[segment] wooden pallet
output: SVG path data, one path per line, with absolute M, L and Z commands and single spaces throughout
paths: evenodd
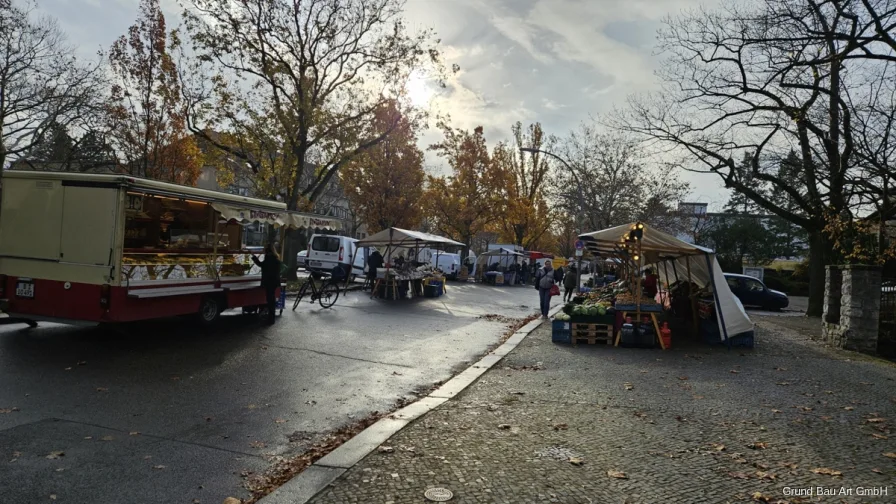
M 604 324 L 571 323 L 571 341 L 574 346 L 577 345 L 578 340 L 584 340 L 589 344 L 598 344 L 596 343 L 609 344 L 613 339 L 613 326 Z

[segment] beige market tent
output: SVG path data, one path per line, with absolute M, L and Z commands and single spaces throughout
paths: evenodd
M 400 247 L 411 248 L 425 246 L 456 246 L 461 247 L 465 246 L 464 244 L 447 238 L 432 234 L 392 227 L 379 232 L 360 240 L 355 244 L 359 247 L 366 246 L 377 246 Z
M 643 224 L 643 236 L 640 241 L 641 258 L 636 262 L 640 268 L 666 262 L 670 267 L 656 268 L 659 278 L 669 284 L 678 281 L 686 281 L 691 280 L 701 286 L 712 286 L 720 332 L 725 339 L 753 330 L 753 325 L 739 300 L 732 293 L 712 250 L 689 243 Z M 590 251 L 605 256 L 619 254 L 627 236 L 639 223 L 631 223 L 599 231 L 580 235 L 579 237 Z

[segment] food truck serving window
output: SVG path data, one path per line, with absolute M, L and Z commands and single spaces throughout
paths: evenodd
M 125 250 L 137 252 L 158 250 L 163 251 L 198 252 L 209 251 L 216 248 L 216 236 L 218 251 L 241 249 L 241 239 L 239 227 L 230 232 L 230 226 L 222 226 L 215 232 L 216 213 L 208 203 L 137 193 L 128 193 L 126 205 Z

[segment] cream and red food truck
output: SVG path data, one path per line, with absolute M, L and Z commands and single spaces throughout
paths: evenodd
M 254 264 L 243 240 L 245 225 L 260 222 L 276 226 L 300 226 L 301 215 L 286 213 L 285 204 L 127 176 L 46 172 L 7 171 L 2 174 L 2 205 L 0 209 L 0 308 L 14 320 L 44 320 L 71 323 L 123 322 L 195 314 L 205 323 L 215 321 L 223 310 L 240 307 L 249 312 L 263 309 L 266 297 L 260 285 L 260 269 Z

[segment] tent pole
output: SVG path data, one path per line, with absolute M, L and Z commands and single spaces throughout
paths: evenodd
M 670 293 L 668 289 L 671 285 L 668 274 L 668 260 L 664 260 L 662 264 L 663 265 L 664 273 L 667 283 L 667 289 L 665 292 L 664 300 L 669 302 L 671 309 L 671 302 Z
M 692 284 L 693 284 L 691 272 L 690 259 L 690 255 L 686 256 L 686 261 L 688 277 L 688 295 L 692 316 L 693 332 L 694 336 L 698 336 L 699 334 L 698 316 L 696 306 L 695 294 L 692 290 Z
M 713 295 L 719 320 L 721 324 L 722 334 L 723 332 L 729 351 L 731 348 L 731 344 L 728 336 L 727 329 L 725 325 L 724 316 L 721 309 L 721 305 L 715 281 L 713 265 L 710 259 L 710 255 L 705 253 L 705 256 L 713 290 Z

